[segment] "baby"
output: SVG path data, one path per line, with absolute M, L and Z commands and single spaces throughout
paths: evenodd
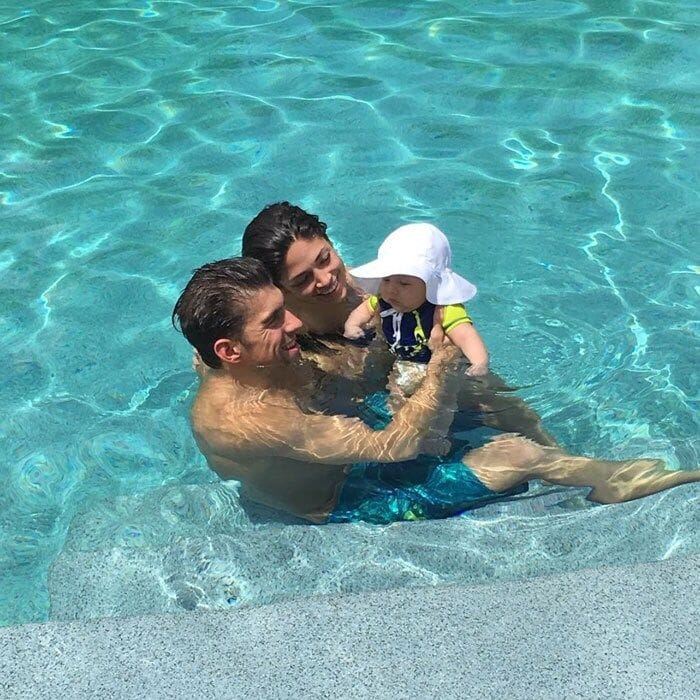
M 468 375 L 480 376 L 488 373 L 489 355 L 484 343 L 474 326 L 463 304 L 476 295 L 476 287 L 451 270 L 451 250 L 448 240 L 440 230 L 431 224 L 406 224 L 391 233 L 380 246 L 377 259 L 350 271 L 361 287 L 372 296 L 352 311 L 345 324 L 344 336 L 354 340 L 365 335 L 365 328 L 378 314 L 381 320 L 382 330 L 391 350 L 399 359 L 417 363 L 428 363 L 431 354 L 427 343 L 434 324 L 439 323 L 450 340 L 459 347 L 470 363 Z

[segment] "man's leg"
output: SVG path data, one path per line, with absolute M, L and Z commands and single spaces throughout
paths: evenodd
M 549 446 L 558 446 L 555 438 L 545 430 L 540 416 L 519 397 L 514 394 L 512 389 L 496 374 L 490 373 L 484 377 L 474 378 L 465 378 L 465 385 L 459 390 L 458 401 L 459 408 L 480 411 L 484 416 L 484 423 L 488 426 L 502 431 L 519 433 L 542 445 Z
M 587 499 L 601 503 L 616 503 L 643 497 L 681 484 L 700 481 L 700 470 L 667 470 L 662 460 L 642 459 L 618 461 L 608 461 L 570 455 L 558 448 L 541 446 L 523 437 L 511 434 L 497 437 L 491 442 L 466 454 L 463 460 L 484 485 L 494 491 L 506 491 L 530 479 L 541 479 L 553 484 L 569 486 L 585 486 L 593 489 Z

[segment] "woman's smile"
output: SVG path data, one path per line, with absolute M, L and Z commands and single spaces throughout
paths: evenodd
M 333 277 L 330 282 L 325 288 L 321 289 L 317 289 L 316 295 L 321 296 L 333 296 L 340 286 L 337 277 Z

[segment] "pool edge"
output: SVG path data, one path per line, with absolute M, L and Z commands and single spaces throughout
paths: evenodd
M 122 697 L 242 697 L 404 697 L 417 695 L 459 697 L 663 696 L 667 698 L 688 697 L 700 666 L 700 647 L 696 630 L 700 628 L 700 555 L 630 566 L 590 569 L 528 580 L 434 588 L 413 588 L 319 597 L 235 610 L 129 618 L 107 618 L 82 622 L 54 622 L 0 628 L 0 689 L 9 697 L 82 697 L 95 694 Z

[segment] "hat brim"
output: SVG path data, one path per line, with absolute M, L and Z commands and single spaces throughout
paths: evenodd
M 441 305 L 445 305 L 463 303 L 472 299 L 477 294 L 477 287 L 463 277 L 455 273 L 451 270 L 447 269 L 442 271 L 439 276 L 436 275 L 430 282 L 426 283 L 426 296 L 427 300 L 434 304 Z
M 427 284 L 431 275 L 425 264 L 418 260 L 412 261 L 394 261 L 388 260 L 376 259 L 366 264 L 350 270 L 350 273 L 367 292 L 374 293 L 378 290 L 379 284 L 383 278 L 393 275 L 401 275 L 414 276 L 420 278 Z M 367 285 L 372 286 L 375 291 L 371 291 Z
M 429 302 L 439 305 L 445 305 L 465 302 L 473 298 L 477 292 L 477 287 L 461 276 L 448 269 L 443 270 L 438 274 L 428 269 L 420 260 L 395 262 L 388 260 L 376 259 L 366 264 L 350 270 L 351 275 L 365 291 L 371 294 L 377 294 L 382 279 L 392 275 L 405 275 L 418 277 L 426 283 L 426 297 Z

